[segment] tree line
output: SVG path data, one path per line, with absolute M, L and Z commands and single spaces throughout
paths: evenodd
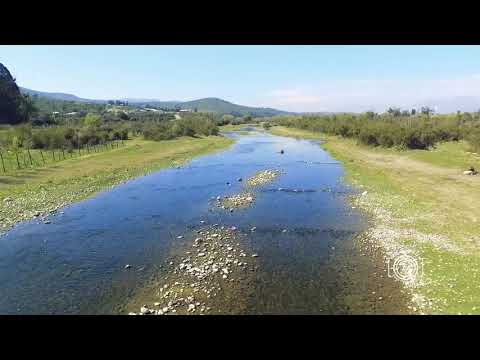
M 388 111 L 384 114 L 378 114 L 371 112 L 359 114 L 337 114 L 321 116 L 283 116 L 271 118 L 271 122 L 275 124 L 350 138 L 357 139 L 360 143 L 373 146 L 394 147 L 408 149 L 427 149 L 442 141 L 457 141 L 463 139 L 468 141 L 474 151 L 480 151 L 480 113 L 461 113 L 445 115 L 433 115 L 431 109 L 426 109 L 420 113 L 408 114 L 398 111 Z

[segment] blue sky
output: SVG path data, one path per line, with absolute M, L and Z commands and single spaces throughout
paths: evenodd
M 480 46 L 0 46 L 0 62 L 8 67 L 20 86 L 42 91 L 71 93 L 81 97 L 100 99 L 131 98 L 144 98 L 164 100 L 188 100 L 206 97 L 217 97 L 243 105 L 267 106 L 294 111 L 361 111 L 370 109 L 380 111 L 391 105 L 406 107 L 432 99 L 445 99 L 455 97 L 480 95 Z

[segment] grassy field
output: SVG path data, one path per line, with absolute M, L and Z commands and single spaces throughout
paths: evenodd
M 4 150 L 0 151 L 0 176 L 11 175 L 25 169 L 42 167 L 65 160 L 78 157 L 83 155 L 87 155 L 91 153 L 98 153 L 111 150 L 118 147 L 124 146 L 121 140 L 100 145 L 86 147 L 86 146 L 80 149 L 75 149 L 69 152 L 65 150 L 58 149 L 54 150 L 41 150 L 37 149 L 25 150 L 23 149 L 16 153 Z
M 176 166 L 188 161 L 196 156 L 219 150 L 227 147 L 233 142 L 229 138 L 216 136 L 197 138 L 182 138 L 174 140 L 157 142 L 137 139 L 125 141 L 125 146 L 97 153 L 92 153 L 48 164 L 38 168 L 20 170 L 8 175 L 0 176 L 0 230 L 8 228 L 17 222 L 33 218 L 55 210 L 67 204 L 84 199 L 130 179 L 165 167 Z
M 411 288 L 413 297 L 420 313 L 444 314 L 480 314 L 480 238 L 479 234 L 480 224 L 480 176 L 466 176 L 461 173 L 470 166 L 480 169 L 480 156 L 468 151 L 468 145 L 462 142 L 444 143 L 429 151 L 421 150 L 400 151 L 391 149 L 375 148 L 359 145 L 353 140 L 288 128 L 274 127 L 271 132 L 278 135 L 324 140 L 322 146 L 334 157 L 343 163 L 346 171 L 345 179 L 359 188 L 363 194 L 352 199 L 352 204 L 368 212 L 372 217 L 374 224 L 367 234 L 371 240 L 384 249 L 389 256 L 401 253 L 412 255 L 423 264 L 423 273 L 417 282 L 405 285 Z

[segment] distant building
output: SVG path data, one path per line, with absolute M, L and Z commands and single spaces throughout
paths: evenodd
M 190 109 L 180 109 L 179 112 L 192 112 L 192 110 Z

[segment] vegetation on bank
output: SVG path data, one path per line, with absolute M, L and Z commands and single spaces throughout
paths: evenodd
M 145 139 L 154 140 L 168 140 L 176 138 L 180 136 L 192 136 L 201 135 L 205 136 L 214 135 L 218 135 L 218 127 L 212 119 L 204 118 L 193 118 L 189 117 L 169 122 L 164 122 L 154 123 L 152 122 L 145 124 L 141 130 Z
M 24 169 L 6 176 L 0 176 L 0 229 L 5 230 L 17 222 L 33 218 L 57 209 L 70 203 L 88 198 L 98 192 L 131 179 L 166 167 L 177 166 L 199 155 L 223 149 L 231 144 L 232 140 L 219 136 L 209 136 L 207 137 L 184 137 L 169 141 L 156 142 L 144 140 L 137 138 L 125 142 L 125 146 L 98 153 L 85 154 L 81 156 L 52 164 L 48 164 L 40 169 Z
M 218 135 L 218 127 L 214 120 L 205 115 L 199 114 L 175 120 L 168 120 L 154 121 L 150 120 L 134 121 L 103 122 L 99 115 L 89 112 L 85 117 L 77 121 L 66 124 L 46 127 L 36 127 L 29 124 L 7 127 L 0 131 L 0 158 L 2 162 L 0 172 L 7 172 L 7 169 L 13 170 L 45 164 L 45 155 L 41 152 L 47 150 L 52 153 L 53 161 L 57 151 L 57 159 L 72 157 L 75 153 L 88 152 L 97 152 L 105 147 L 118 147 L 118 142 L 126 140 L 132 136 L 140 136 L 147 140 L 170 140 L 185 136 L 189 137 Z M 40 159 L 36 162 L 35 150 L 39 150 Z
M 322 146 L 343 163 L 346 171 L 346 180 L 361 189 L 366 195 L 353 198 L 353 205 L 371 213 L 374 225 L 370 230 L 373 244 L 388 249 L 403 250 L 415 256 L 424 266 L 420 281 L 412 290 L 418 306 L 416 310 L 424 313 L 443 314 L 480 314 L 480 289 L 477 285 L 480 279 L 480 262 L 478 225 L 480 221 L 480 177 L 461 175 L 467 164 L 480 168 L 480 157 L 468 151 L 469 145 L 464 141 L 441 142 L 432 150 L 398 150 L 391 148 L 373 147 L 364 145 L 352 139 L 293 128 L 273 127 L 271 132 L 278 135 L 324 140 Z
M 473 151 L 480 151 L 480 112 L 474 113 L 462 113 L 443 115 L 433 115 L 430 109 L 426 108 L 421 113 L 392 110 L 383 114 L 378 114 L 371 112 L 363 113 L 358 115 L 350 114 L 339 114 L 320 116 L 286 116 L 271 118 L 272 122 L 279 125 L 332 135 L 355 139 L 366 145 L 407 149 L 428 149 L 440 142 L 449 141 L 467 140 L 470 144 Z

